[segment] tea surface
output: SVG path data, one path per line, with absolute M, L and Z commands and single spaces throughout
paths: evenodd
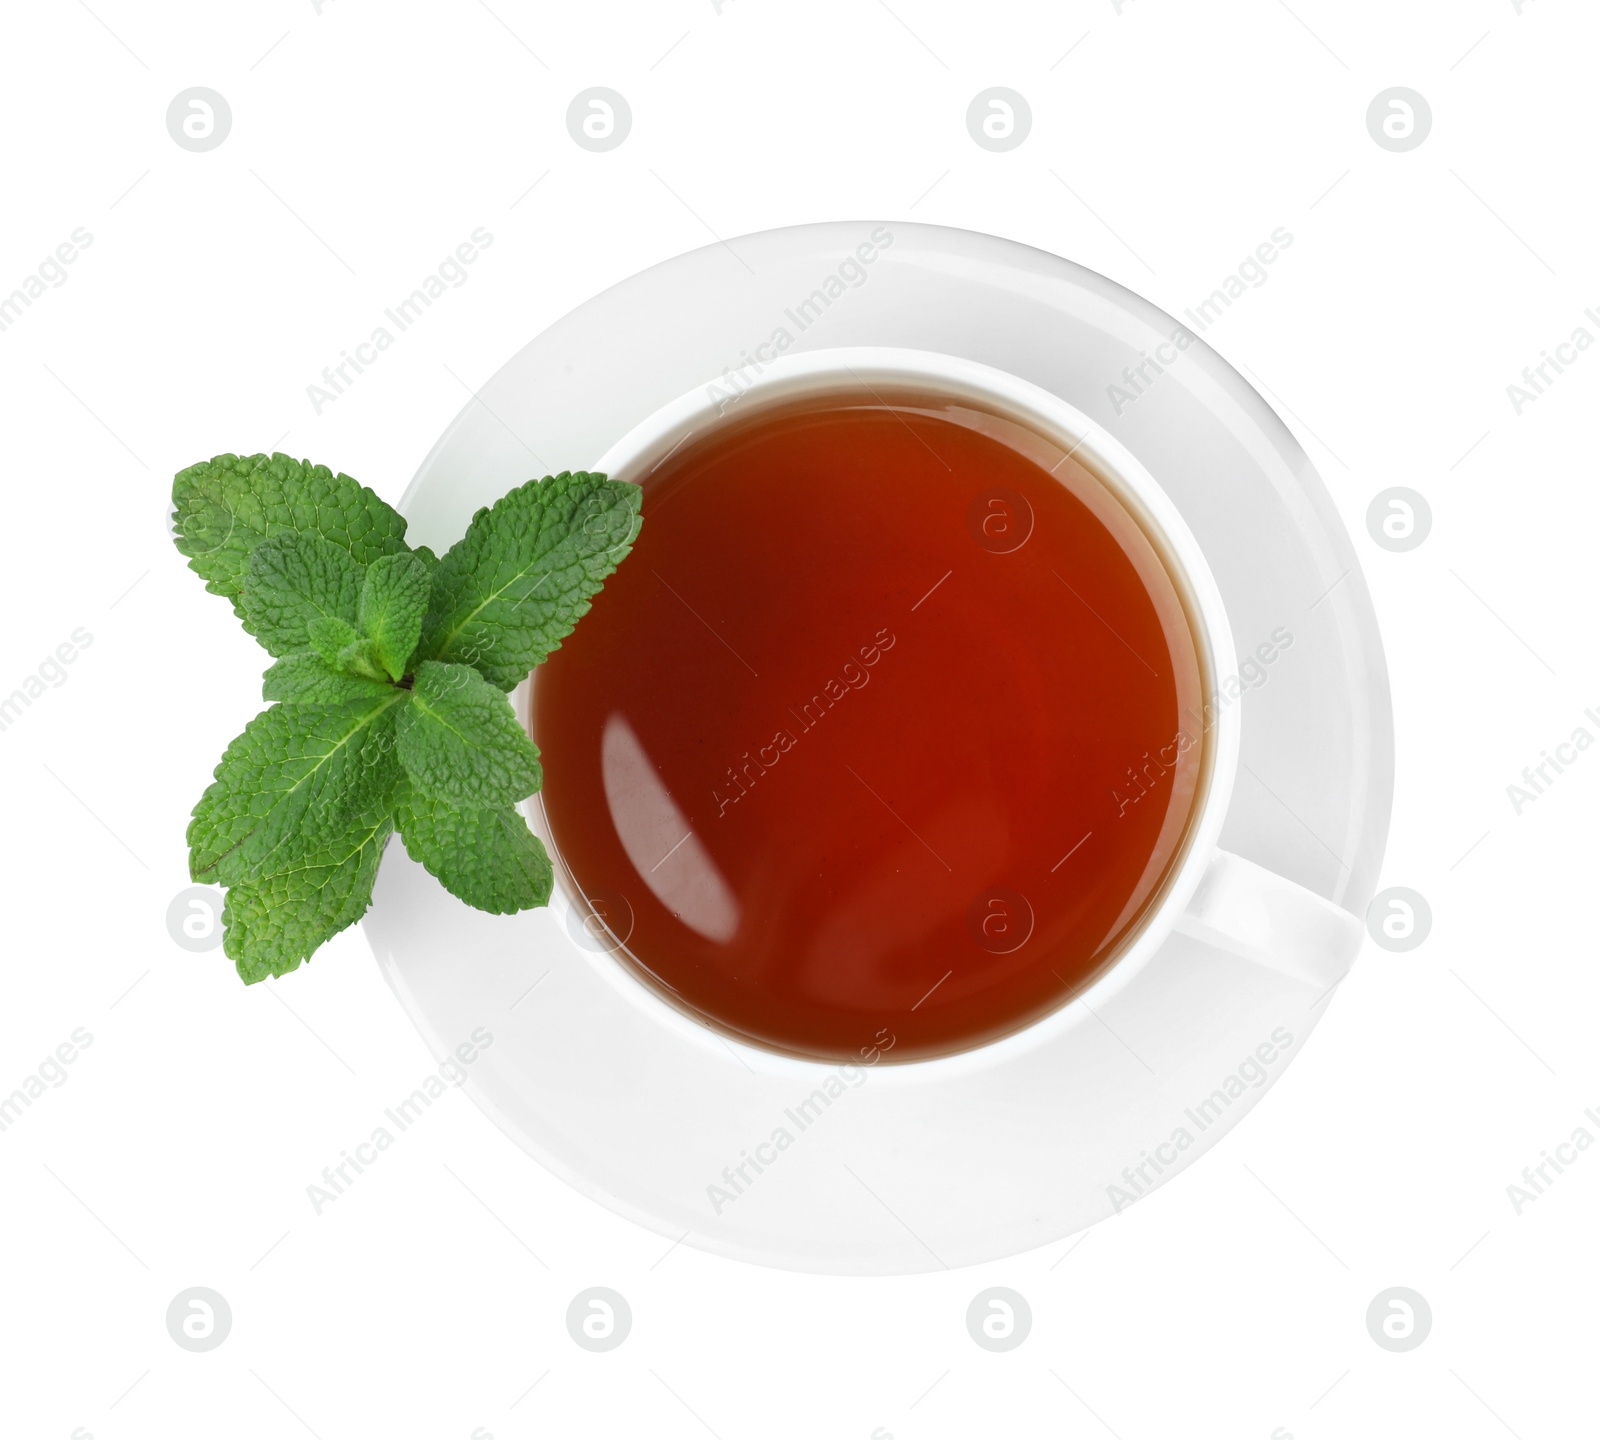
M 642 536 L 574 633 L 538 673 L 531 720 L 547 768 L 542 800 L 560 860 L 610 929 L 601 941 L 683 1009 L 753 1043 L 828 1060 L 913 1059 L 959 1051 L 1019 1028 L 1078 994 L 1114 957 L 1158 890 L 1180 848 L 1200 774 L 1200 665 L 1178 592 L 1142 532 L 1078 463 L 1010 423 L 936 401 L 866 399 L 757 417 L 683 446 L 645 480 Z

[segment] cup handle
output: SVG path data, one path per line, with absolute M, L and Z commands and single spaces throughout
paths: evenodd
M 1214 853 L 1192 900 L 1175 926 L 1181 932 L 1319 989 L 1328 989 L 1346 975 L 1362 944 L 1364 929 L 1359 918 L 1321 896 L 1247 859 L 1220 849 Z

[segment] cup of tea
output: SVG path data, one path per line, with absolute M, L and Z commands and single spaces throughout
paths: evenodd
M 981 363 L 914 349 L 846 348 L 780 356 L 754 376 L 702 386 L 659 409 L 616 442 L 594 468 L 644 488 L 642 535 L 586 616 L 517 698 L 547 761 L 545 788 L 526 808 L 553 855 L 571 933 L 607 980 L 653 1017 L 766 1068 L 856 1061 L 896 1069 L 989 1064 L 1060 1036 L 1132 979 L 1177 931 L 1324 990 L 1346 973 L 1363 934 L 1354 914 L 1219 845 L 1238 770 L 1244 691 L 1294 640 L 1286 629 L 1239 646 L 1202 549 L 1156 478 L 1104 428 L 1049 391 Z

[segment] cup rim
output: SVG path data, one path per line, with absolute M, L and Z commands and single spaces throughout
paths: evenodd
M 1184 597 L 1201 663 L 1203 716 L 1209 745 L 1198 810 L 1190 819 L 1179 859 L 1121 951 L 1086 988 L 1022 1028 L 951 1054 L 876 1066 L 877 1083 L 913 1083 L 922 1077 L 988 1069 L 1066 1034 L 1132 981 L 1170 937 L 1216 851 L 1236 779 L 1241 737 L 1240 706 L 1212 705 L 1238 664 L 1225 604 L 1203 551 L 1172 500 L 1138 459 L 1102 425 L 1047 389 L 997 368 L 943 353 L 904 347 L 851 346 L 821 348 L 778 357 L 736 388 L 714 378 L 664 404 L 616 440 L 590 467 L 614 479 L 639 483 L 694 434 L 716 425 L 797 400 L 880 384 L 984 403 L 1065 448 L 1106 486 L 1150 535 Z M 813 1080 L 859 1062 L 804 1057 L 773 1049 L 710 1026 L 668 1002 L 611 951 L 577 947 L 606 982 L 656 1021 L 704 1044 L 729 1047 L 752 1069 Z M 550 834 L 540 794 L 521 805 Z M 523 716 L 530 716 L 531 676 L 515 696 Z M 551 908 L 577 910 L 558 882 Z M 571 878 L 554 847 L 557 874 Z

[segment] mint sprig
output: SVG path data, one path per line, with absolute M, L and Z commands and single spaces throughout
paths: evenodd
M 549 856 L 514 806 L 542 785 L 539 752 L 518 721 L 506 695 L 572 631 L 603 582 L 629 550 L 640 529 L 639 488 L 582 471 L 529 481 L 475 516 L 465 536 L 443 555 L 405 545 L 405 518 L 351 477 L 277 454 L 215 457 L 178 473 L 173 489 L 176 546 L 212 592 L 223 596 L 275 661 L 264 675 L 263 696 L 270 703 L 227 748 L 187 830 L 191 876 L 226 886 L 224 949 L 247 984 L 289 972 L 367 910 L 384 844 L 397 829 L 409 853 L 464 902 L 495 914 L 547 904 L 554 880 Z

